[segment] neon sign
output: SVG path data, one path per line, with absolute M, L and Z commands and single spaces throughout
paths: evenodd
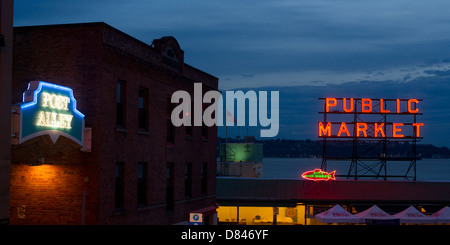
M 331 179 L 331 180 L 335 180 L 335 170 L 330 173 L 323 171 L 320 169 L 314 169 L 316 170 L 304 172 L 301 176 L 303 178 L 309 180 L 319 181 L 323 180 L 327 181 Z
M 318 122 L 318 137 L 325 137 L 351 138 L 355 137 L 374 138 L 419 138 L 421 128 L 425 124 L 414 121 L 415 122 L 390 122 L 386 121 L 366 122 Z M 358 98 L 319 98 L 325 100 L 324 109 L 323 113 L 330 114 L 348 114 L 359 115 L 363 114 L 368 115 L 372 114 L 393 115 L 421 115 L 418 105 L 423 100 L 415 99 L 380 99 Z
M 41 81 L 33 81 L 29 83 L 28 88 L 23 95 L 23 102 L 20 106 L 20 121 L 19 144 L 38 136 L 45 135 L 49 135 L 54 144 L 60 135 L 70 139 L 80 145 L 84 147 L 84 115 L 76 109 L 76 102 L 71 88 L 66 87 Z

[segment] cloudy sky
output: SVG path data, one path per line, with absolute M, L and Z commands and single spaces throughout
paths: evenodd
M 280 116 L 280 137 L 314 138 L 309 121 L 318 121 L 316 111 L 299 112 L 304 110 L 301 101 L 309 101 L 309 109 L 314 110 L 319 103 L 317 97 L 333 96 L 340 97 L 362 97 L 367 96 L 384 97 L 399 96 L 403 98 L 419 95 L 424 101 L 424 119 L 431 129 L 423 142 L 448 146 L 450 110 L 441 103 L 449 101 L 450 87 L 450 2 L 442 0 L 380 0 L 376 1 L 356 0 L 195 0 L 169 0 L 159 1 L 137 0 L 124 1 L 114 0 L 81 0 L 77 1 L 61 0 L 15 0 L 14 26 L 88 22 L 104 22 L 147 43 L 159 37 L 170 35 L 176 37 L 185 53 L 185 62 L 220 78 L 220 89 L 252 88 L 264 87 L 280 91 L 280 109 L 286 117 Z M 300 93 L 303 99 L 296 99 Z

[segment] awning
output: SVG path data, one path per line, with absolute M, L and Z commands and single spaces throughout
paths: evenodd
M 434 223 L 434 218 L 428 216 L 422 213 L 412 206 L 409 207 L 403 211 L 393 215 L 395 217 L 399 219 L 400 219 L 400 223 L 417 223 L 421 224 L 430 223 Z
M 362 219 L 350 213 L 343 208 L 339 205 L 337 205 L 332 208 L 331 208 L 324 212 L 315 215 L 315 219 L 321 222 L 326 223 L 362 223 L 363 221 Z
M 381 209 L 376 205 L 373 205 L 373 206 L 367 209 L 366 210 L 356 214 L 354 215 L 362 219 L 368 219 L 385 220 L 398 219 L 387 213 Z
M 447 206 L 445 206 L 445 207 L 435 213 L 430 216 L 435 219 L 435 223 L 450 223 L 450 208 Z

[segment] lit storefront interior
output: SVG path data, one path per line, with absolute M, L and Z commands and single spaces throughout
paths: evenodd
M 218 217 L 219 221 L 223 224 L 230 224 L 253 225 L 273 225 L 275 220 L 277 225 L 304 225 L 306 221 L 305 218 L 305 205 L 298 205 L 294 207 L 278 207 L 244 206 L 240 207 L 236 206 L 220 206 L 218 209 Z
M 316 219 L 315 215 L 324 212 L 338 204 L 351 214 L 357 214 L 375 205 L 379 206 L 385 211 L 391 214 L 396 214 L 412 205 L 427 216 L 450 204 L 450 198 L 448 194 L 450 190 L 450 183 L 442 182 L 396 181 L 359 180 L 313 181 L 289 179 L 226 178 L 217 178 L 218 223 L 224 225 L 321 225 L 338 223 L 323 223 Z

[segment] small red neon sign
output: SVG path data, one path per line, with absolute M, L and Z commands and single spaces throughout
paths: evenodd
M 319 181 L 322 180 L 328 181 L 329 179 L 333 180 L 337 179 L 335 177 L 335 170 L 330 173 L 323 171 L 320 169 L 314 169 L 316 170 L 304 172 L 301 176 L 303 178 L 309 180 Z

